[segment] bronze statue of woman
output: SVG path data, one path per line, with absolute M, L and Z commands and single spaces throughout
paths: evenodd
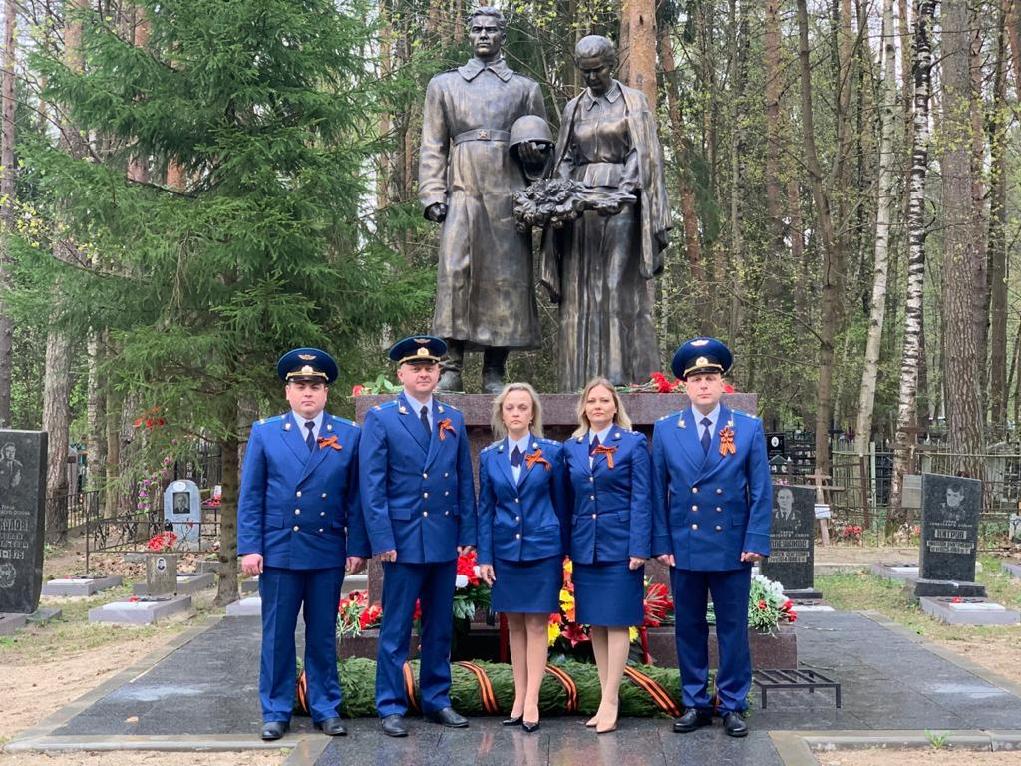
M 618 56 L 612 40 L 596 35 L 583 37 L 577 44 L 574 59 L 586 85 L 585 91 L 566 105 L 554 157 L 553 175 L 594 189 L 634 195 L 637 200 L 615 206 L 616 212 L 584 210 L 574 222 L 560 229 L 547 229 L 544 235 L 542 281 L 560 307 L 559 382 L 562 391 L 578 390 L 590 379 L 601 375 L 616 385 L 645 381 L 660 365 L 653 319 L 654 290 L 650 280 L 661 271 L 670 223 L 661 147 L 657 135 L 655 118 L 644 95 L 612 78 Z

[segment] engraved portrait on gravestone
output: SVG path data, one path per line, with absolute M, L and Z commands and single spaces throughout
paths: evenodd
M 18 486 L 22 479 L 22 464 L 16 457 L 16 448 L 13 443 L 7 442 L 0 450 L 0 490 L 9 490 Z
M 963 511 L 962 505 L 965 495 L 964 488 L 956 485 L 950 485 L 946 488 L 944 506 L 945 519 L 954 523 L 961 522 Z
M 779 524 L 785 526 L 794 524 L 796 520 L 794 510 L 794 495 L 792 490 L 785 487 L 778 489 L 776 497 L 777 509 L 774 515 L 774 521 Z

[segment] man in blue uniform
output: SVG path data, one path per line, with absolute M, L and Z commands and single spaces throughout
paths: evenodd
M 244 575 L 258 575 L 262 607 L 262 639 L 259 689 L 263 720 L 262 740 L 280 739 L 288 728 L 293 704 L 296 674 L 295 630 L 298 612 L 302 607 L 306 630 L 304 664 L 308 685 L 308 698 L 314 725 L 329 735 L 347 734 L 338 712 L 342 698 L 337 672 L 336 621 L 345 564 L 352 573 L 363 569 L 369 550 L 358 494 L 358 461 L 360 429 L 353 423 L 325 412 L 328 387 L 337 377 L 337 363 L 324 351 L 313 348 L 297 348 L 283 355 L 276 365 L 291 411 L 253 424 L 244 459 L 238 505 L 238 550 Z
M 672 371 L 684 384 L 692 406 L 656 422 L 653 437 L 653 555 L 669 567 L 676 610 L 675 631 L 685 714 L 674 723 L 674 732 L 689 732 L 712 723 L 713 702 L 708 689 L 708 627 L 706 619 L 707 597 L 711 594 L 715 612 L 720 661 L 715 687 L 726 734 L 737 737 L 747 736 L 748 728 L 743 716 L 753 674 L 746 628 L 752 564 L 769 555 L 772 494 L 765 439 L 760 419 L 721 406 L 724 376 L 732 366 L 732 354 L 725 344 L 713 338 L 697 337 L 682 344 L 674 355 Z
M 360 454 L 360 481 L 365 521 L 373 555 L 381 556 L 384 570 L 383 613 L 377 660 L 376 703 L 384 733 L 399 738 L 408 735 L 404 717 L 409 705 L 404 677 L 416 600 L 421 603 L 421 710 L 429 720 L 458 729 L 469 722 L 452 708 L 449 694 L 451 679 L 449 660 L 453 626 L 452 604 L 455 587 L 457 556 L 474 549 L 477 531 L 475 488 L 468 439 L 463 417 L 454 407 L 432 399 L 439 379 L 439 361 L 447 349 L 445 341 L 428 335 L 401 340 L 388 353 L 398 366 L 397 375 L 405 389 L 395 400 L 373 407 L 365 417 Z

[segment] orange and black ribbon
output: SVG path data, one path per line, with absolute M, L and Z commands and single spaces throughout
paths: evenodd
M 492 683 L 484 669 L 478 665 L 467 661 L 458 661 L 455 664 L 469 671 L 474 675 L 479 684 L 480 696 L 484 710 L 490 715 L 494 715 L 500 712 L 499 706 Z
M 736 448 L 734 442 L 734 431 L 732 427 L 728 425 L 720 432 L 720 454 L 724 456 L 736 454 Z
M 607 446 L 601 444 L 593 448 L 592 453 L 594 455 L 605 455 L 607 467 L 612 470 L 614 467 L 614 454 L 617 450 L 617 446 Z
M 328 437 L 319 437 L 317 441 L 320 448 L 331 447 L 335 450 L 339 451 L 343 448 L 338 442 L 338 437 L 335 435 Z
M 551 464 L 543 457 L 541 449 L 536 449 L 533 453 L 529 453 L 525 455 L 526 468 L 530 469 L 537 463 L 543 465 L 546 471 L 551 471 Z
M 456 434 L 456 432 L 452 425 L 452 421 L 450 418 L 446 418 L 439 421 L 438 426 L 439 438 L 442 442 L 446 437 L 444 433 L 448 431 L 452 434 Z
M 577 712 L 578 704 L 577 687 L 574 680 L 563 670 L 551 664 L 547 664 L 544 671 L 556 679 L 564 689 L 565 693 L 565 712 L 569 714 Z
M 647 675 L 630 666 L 625 666 L 624 673 L 628 678 L 647 693 L 661 710 L 672 717 L 679 717 L 681 713 L 679 707 L 663 686 Z
M 415 680 L 413 671 L 409 662 L 405 662 L 403 669 L 403 673 L 405 685 L 405 689 L 408 699 L 409 707 L 416 712 L 421 712 L 421 710 L 415 694 Z
M 296 691 L 299 710 L 307 715 L 310 711 L 308 703 L 308 692 L 307 679 L 304 669 L 298 674 L 296 686 Z

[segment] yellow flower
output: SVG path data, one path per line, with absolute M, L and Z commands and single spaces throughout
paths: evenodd
M 559 595 L 559 601 L 562 606 L 568 606 L 573 604 L 574 599 L 573 595 L 566 588 L 561 588 Z
M 563 567 L 563 571 L 569 574 L 573 572 L 573 561 L 569 560 L 564 563 Z
M 639 632 L 636 626 L 630 626 L 628 629 L 629 642 L 633 642 L 638 638 Z
M 550 623 L 548 626 L 548 645 L 552 646 L 560 635 L 561 633 L 561 629 L 559 625 L 555 623 Z

